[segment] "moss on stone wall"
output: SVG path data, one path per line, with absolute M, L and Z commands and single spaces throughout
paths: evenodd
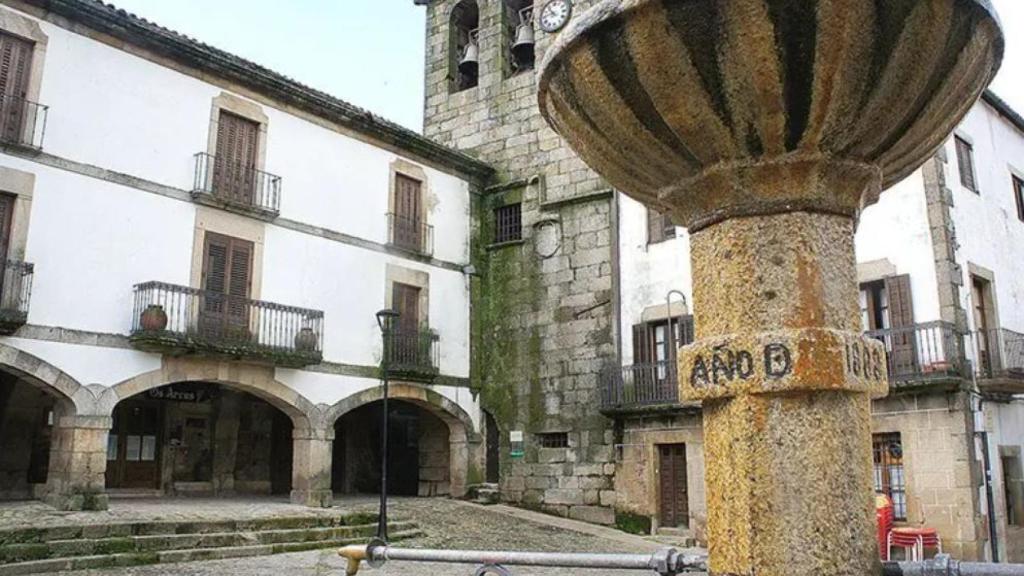
M 615 515 L 615 526 L 622 531 L 634 534 L 647 535 L 651 533 L 652 522 L 650 517 L 638 514 L 617 511 Z

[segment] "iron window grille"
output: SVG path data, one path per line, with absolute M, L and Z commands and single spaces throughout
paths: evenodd
M 893 504 L 894 520 L 904 521 L 907 519 L 907 502 L 901 437 L 899 433 L 873 434 L 874 483 L 876 492 L 887 496 Z
M 569 446 L 568 439 L 568 434 L 565 432 L 556 432 L 554 433 L 542 433 L 536 434 L 536 437 L 538 445 L 543 448 L 566 448 Z
M 495 208 L 495 228 L 494 243 L 497 244 L 519 241 L 522 239 L 521 204 L 517 203 Z

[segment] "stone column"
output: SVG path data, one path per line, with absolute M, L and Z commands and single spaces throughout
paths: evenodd
M 293 466 L 291 499 L 293 503 L 314 507 L 331 507 L 333 503 L 333 495 L 331 483 L 332 459 L 332 450 L 334 435 L 334 428 L 314 429 L 297 429 L 293 430 Z
M 105 481 L 107 441 L 113 418 L 105 416 L 60 416 L 57 421 L 53 431 L 46 492 L 46 502 L 61 510 L 105 510 L 108 506 L 108 498 L 105 492 Z
M 730 219 L 694 233 L 691 239 L 693 268 L 705 272 L 694 277 L 694 305 L 699 342 L 680 350 L 680 378 L 686 400 L 703 400 L 709 540 L 712 572 L 719 574 L 860 574 L 877 571 L 878 557 L 874 537 L 869 394 L 886 391 L 885 347 L 860 335 L 852 219 L 846 216 L 799 212 Z
M 225 390 L 218 402 L 215 412 L 213 447 L 214 460 L 213 465 L 213 477 L 214 493 L 219 494 L 232 494 L 235 490 L 235 472 L 237 456 L 240 404 L 241 396 L 237 393 Z

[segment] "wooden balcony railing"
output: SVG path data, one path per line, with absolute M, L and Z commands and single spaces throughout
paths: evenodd
M 0 276 L 0 327 L 0 334 L 10 334 L 26 323 L 29 309 L 34 271 L 34 264 L 12 260 L 8 260 L 4 262 L 2 277 Z
M 437 333 L 429 330 L 409 330 L 395 329 L 386 333 L 384 337 L 384 347 L 385 365 L 389 374 L 398 377 L 419 381 L 432 381 L 439 373 L 439 346 L 440 338 Z
M 322 340 L 323 312 L 159 282 L 148 282 L 135 287 L 131 341 L 138 349 L 174 355 L 197 354 L 259 361 L 281 366 L 298 367 L 322 362 Z
M 200 151 L 195 156 L 194 182 L 192 196 L 197 202 L 241 210 L 270 218 L 276 217 L 279 213 L 281 188 L 281 178 L 243 163 L 229 161 Z
M 433 255 L 433 227 L 419 219 L 409 218 L 393 213 L 387 213 L 388 229 L 388 241 L 390 245 L 412 253 L 428 256 Z
M 42 144 L 45 133 L 48 107 L 25 99 L 0 93 L 0 143 L 38 150 L 42 149 Z

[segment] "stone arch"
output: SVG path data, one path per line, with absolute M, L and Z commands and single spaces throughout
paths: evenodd
M 454 5 L 449 14 L 448 21 L 448 69 L 450 81 L 450 92 L 453 93 L 476 87 L 479 79 L 479 69 L 461 71 L 459 64 L 465 55 L 470 44 L 475 44 L 479 61 L 479 38 L 474 36 L 480 26 L 480 10 L 477 0 L 461 0 Z
M 72 377 L 53 365 L 34 355 L 4 343 L 0 343 L 0 368 L 50 393 L 56 398 L 64 416 L 73 416 L 86 408 L 94 398 L 89 390 Z
M 475 446 L 479 444 L 481 439 L 470 416 L 456 403 L 433 390 L 422 386 L 405 383 L 392 383 L 389 387 L 389 399 L 400 400 L 421 408 L 440 419 L 448 427 L 450 468 L 449 479 L 452 497 L 460 497 L 465 495 L 470 463 Z M 333 427 L 338 420 L 346 414 L 360 407 L 383 399 L 383 387 L 376 386 L 353 394 L 336 403 L 327 410 L 324 420 L 326 425 Z
M 275 379 L 273 367 L 242 364 L 233 362 L 165 357 L 161 368 L 129 378 L 104 391 L 99 403 L 103 415 L 110 415 L 118 402 L 151 389 L 178 382 L 202 382 L 213 383 L 258 397 L 283 412 L 291 418 L 296 431 L 307 431 L 319 427 L 319 409 L 299 392 Z

